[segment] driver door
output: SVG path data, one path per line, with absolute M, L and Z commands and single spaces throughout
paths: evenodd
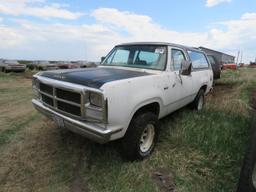
M 168 84 L 169 89 L 165 92 L 167 98 L 168 106 L 168 111 L 169 113 L 174 111 L 186 105 L 191 102 L 191 98 L 192 98 L 191 94 L 192 88 L 192 75 L 181 75 L 180 73 L 181 65 L 184 60 L 188 60 L 187 56 L 183 50 L 178 48 L 171 48 L 170 51 L 170 59 L 171 63 L 170 64 L 170 70 L 168 73 Z

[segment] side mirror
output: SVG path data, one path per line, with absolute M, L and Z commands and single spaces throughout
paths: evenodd
M 189 61 L 183 60 L 185 61 L 182 61 L 180 74 L 183 75 L 190 75 L 191 73 L 192 63 Z
M 104 56 L 102 57 L 101 58 L 101 62 L 103 62 L 104 61 L 106 57 Z

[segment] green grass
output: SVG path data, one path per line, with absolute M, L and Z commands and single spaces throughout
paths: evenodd
M 239 175 L 239 167 L 241 162 L 241 158 L 244 151 L 247 136 L 247 129 L 249 125 L 249 119 L 245 117 L 231 115 L 227 113 L 213 110 L 207 108 L 202 112 L 199 113 L 193 112 L 192 113 L 188 110 L 184 110 L 176 115 L 172 130 L 169 135 L 165 133 L 166 130 L 161 133 L 166 136 L 162 142 L 166 142 L 169 146 L 178 144 L 178 147 L 182 149 L 185 148 L 184 154 L 188 148 L 193 152 L 201 154 L 200 159 L 196 164 L 191 163 L 188 173 L 192 175 L 191 177 L 193 185 L 198 185 L 195 183 L 199 180 L 205 180 L 204 186 L 208 189 L 205 191 L 233 191 L 235 182 L 236 182 Z M 180 177 L 179 182 L 182 187 L 186 182 L 185 178 Z M 166 119 L 164 123 L 164 129 L 167 129 L 170 122 Z M 213 184 L 207 183 L 207 179 L 212 180 Z M 226 174 L 230 177 L 221 177 Z M 191 172 L 199 170 L 196 174 Z M 185 191 L 189 191 L 188 187 Z M 186 159 L 186 156 L 182 157 Z
M 118 143 L 114 142 L 104 145 L 100 145 L 89 141 L 78 135 L 59 130 L 53 123 L 35 112 L 28 101 L 24 103 L 26 96 L 30 99 L 32 95 L 30 89 L 31 85 L 29 81 L 23 82 L 17 92 L 13 91 L 16 86 L 12 81 L 28 78 L 18 74 L 0 74 L 0 95 L 7 97 L 1 100 L 0 105 L 7 107 L 8 100 L 17 103 L 16 110 L 28 105 L 29 111 L 19 116 L 19 121 L 7 123 L 7 118 L 3 123 L 5 127 L 0 129 L 0 140 L 1 145 L 0 170 L 7 170 L 0 172 L 0 188 L 4 191 L 71 191 L 72 186 L 78 174 L 81 178 L 80 187 L 95 192 L 110 192 L 129 191 L 150 192 L 159 191 L 157 185 L 152 178 L 152 173 L 160 168 L 164 168 L 173 175 L 177 192 L 184 192 L 235 191 L 246 145 L 250 120 L 248 111 L 251 91 L 255 90 L 256 80 L 256 70 L 250 69 L 242 69 L 238 71 L 225 71 L 217 82 L 214 94 L 208 96 L 204 110 L 200 112 L 192 111 L 186 107 L 166 117 L 160 121 L 161 127 L 159 141 L 152 156 L 141 162 L 128 162 L 122 159 L 118 152 Z M 1 87 L 1 82 L 7 83 L 11 85 Z
M 2 73 L 1 71 L 0 73 L 0 81 L 1 83 L 11 81 L 13 78 L 11 75 Z
M 15 137 L 16 133 L 22 129 L 23 129 L 29 124 L 37 120 L 38 120 L 39 115 L 37 113 L 33 113 L 28 115 L 27 119 L 25 119 L 21 122 L 15 122 L 11 123 L 10 128 L 0 132 L 0 146 L 5 144 L 15 139 Z

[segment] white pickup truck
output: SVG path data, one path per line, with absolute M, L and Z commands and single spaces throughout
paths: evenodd
M 212 89 L 213 77 L 213 73 L 210 65 L 205 53 L 197 49 L 169 43 L 162 43 L 149 42 L 145 43 L 128 43 L 115 46 L 106 57 L 102 58 L 101 65 L 96 68 L 50 71 L 40 72 L 33 76 L 33 89 L 36 97 L 31 101 L 35 108 L 39 111 L 55 121 L 59 127 L 65 128 L 82 135 L 90 139 L 100 143 L 105 143 L 112 140 L 120 139 L 123 154 L 130 160 L 142 159 L 150 155 L 154 148 L 159 129 L 159 120 L 167 115 L 184 106 L 190 104 L 197 110 L 201 110 L 204 103 L 204 96 Z

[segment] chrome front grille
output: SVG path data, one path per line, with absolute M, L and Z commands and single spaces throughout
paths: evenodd
M 72 118 L 82 121 L 87 121 L 99 123 L 103 123 L 108 124 L 108 109 L 107 100 L 104 96 L 102 90 L 96 90 L 96 89 L 79 85 L 47 78 L 34 75 L 32 82 L 32 86 L 35 97 L 35 99 L 40 101 L 44 106 L 48 107 L 57 112 Z M 101 96 L 103 105 L 100 107 L 96 106 L 91 103 L 91 99 L 90 97 L 92 93 L 97 94 Z
M 83 96 L 80 92 L 76 92 L 72 90 L 68 90 L 64 88 L 56 87 L 46 84 L 39 82 L 38 90 L 40 95 L 40 100 L 46 105 L 50 107 L 55 109 L 60 112 L 78 117 L 83 117 Z
M 66 100 L 79 104 L 81 103 L 81 96 L 80 94 L 68 91 L 58 88 L 57 87 L 55 92 L 58 99 L 59 98 L 65 100 Z
M 40 91 L 47 94 L 52 95 L 53 95 L 53 87 L 49 85 L 41 83 L 40 82 L 39 87 Z

